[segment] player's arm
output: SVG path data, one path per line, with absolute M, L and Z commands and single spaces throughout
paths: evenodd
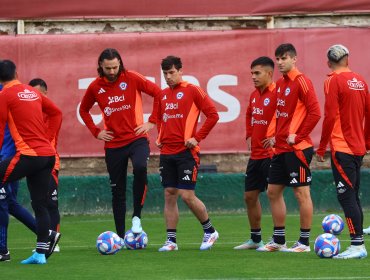
M 206 119 L 202 126 L 198 131 L 193 138 L 199 143 L 201 140 L 205 139 L 214 126 L 215 126 L 219 119 L 219 114 L 218 116 L 217 110 L 210 98 L 203 90 L 198 87 L 196 87 L 197 91 L 195 94 L 195 96 L 194 100 L 196 105 L 200 110 L 206 117 Z
M 99 133 L 103 130 L 97 127 L 93 121 L 90 111 L 96 101 L 95 97 L 91 89 L 91 87 L 89 87 L 85 93 L 85 94 L 81 102 L 79 110 L 79 113 L 86 126 L 94 136 L 94 137 L 98 138 Z
M 304 104 L 306 108 L 307 113 L 301 125 L 295 138 L 294 143 L 297 144 L 304 139 L 308 137 L 317 124 L 321 117 L 320 109 L 316 94 L 313 86 L 311 81 L 303 76 L 297 78 L 299 82 L 300 87 L 299 92 L 299 98 Z
M 5 128 L 7 122 L 8 112 L 7 104 L 6 100 L 5 95 L 0 93 L 0 150 L 1 150 L 4 138 L 4 134 Z
M 42 99 L 42 111 L 48 116 L 48 120 L 47 135 L 49 140 L 51 141 L 54 139 L 58 132 L 61 126 L 62 120 L 62 112 L 50 99 L 45 96 L 41 94 L 40 95 Z
M 320 142 L 319 147 L 316 152 L 318 161 L 324 161 L 324 155 L 328 144 L 335 124 L 336 114 L 339 106 L 338 103 L 338 89 L 337 84 L 333 77 L 329 77 L 325 82 L 324 87 L 325 98 L 324 121 L 323 119 L 321 138 Z

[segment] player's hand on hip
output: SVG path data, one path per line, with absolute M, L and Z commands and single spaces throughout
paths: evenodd
M 134 129 L 136 135 L 145 134 L 155 126 L 156 125 L 150 122 L 147 122 L 143 124 L 138 126 Z
M 287 137 L 286 142 L 290 145 L 294 145 L 295 143 L 295 139 L 297 135 L 295 134 L 289 134 L 288 139 Z
M 162 148 L 163 144 L 159 143 L 160 142 L 155 141 L 156 146 L 160 149 Z
M 198 141 L 193 137 L 185 141 L 185 146 L 190 149 L 191 149 L 197 146 L 198 145 Z
M 263 140 L 262 141 L 263 146 L 266 150 L 268 148 L 272 148 L 275 144 L 275 137 L 269 137 L 271 138 L 267 138 Z
M 113 138 L 114 140 L 114 133 L 111 131 L 105 130 L 103 130 L 98 134 L 97 139 L 108 142 L 112 140 Z

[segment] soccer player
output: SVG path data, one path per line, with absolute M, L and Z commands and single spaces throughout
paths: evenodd
M 351 240 L 351 246 L 341 253 L 333 257 L 337 259 L 355 259 L 367 257 L 367 252 L 364 244 L 363 231 L 363 213 L 359 198 L 360 184 L 360 168 L 362 164 L 363 157 L 370 148 L 370 96 L 367 84 L 362 76 L 350 70 L 348 64 L 349 51 L 344 45 L 333 45 L 327 50 L 328 66 L 332 71 L 328 76 L 324 85 L 325 99 L 325 117 L 323 123 L 320 145 L 316 153 L 319 161 L 324 161 L 324 154 L 328 143 L 330 143 L 331 157 L 331 164 L 338 200 L 344 212 Z
M 246 171 L 244 199 L 246 204 L 248 217 L 250 228 L 250 234 L 251 238 L 241 245 L 234 247 L 234 249 L 256 249 L 264 245 L 261 235 L 261 220 L 262 210 L 259 198 L 259 194 L 267 189 L 267 180 L 270 163 L 273 155 L 272 144 L 273 146 L 276 121 L 275 115 L 276 105 L 276 100 L 275 83 L 273 82 L 274 62 L 268 57 L 259 57 L 252 62 L 251 69 L 252 79 L 256 88 L 250 96 L 249 103 L 246 114 L 246 138 L 251 150 L 251 154 Z
M 167 240 L 158 251 L 169 251 L 178 250 L 176 239 L 176 229 L 179 218 L 177 199 L 180 196 L 202 225 L 204 232 L 204 236 L 199 250 L 206 250 L 211 248 L 218 238 L 219 235 L 212 225 L 205 206 L 203 202 L 196 197 L 195 192 L 195 188 L 199 163 L 199 142 L 205 138 L 217 122 L 219 118 L 216 109 L 208 95 L 199 87 L 186 82 L 182 80 L 182 63 L 180 57 L 168 56 L 162 60 L 161 67 L 166 81 L 169 87 L 163 90 L 160 97 L 158 124 L 159 135 L 156 143 L 160 150 L 160 175 L 162 184 L 164 188 L 164 194 L 165 200 L 164 213 L 167 230 Z M 196 128 L 200 113 L 201 111 L 205 115 L 206 119 L 201 128 L 197 132 Z
M 0 163 L 0 184 L 4 184 L 18 180 L 24 177 L 27 177 L 27 184 L 31 198 L 31 204 L 35 213 L 37 234 L 37 240 L 36 251 L 27 259 L 20 262 L 23 264 L 45 264 L 47 257 L 51 255 L 60 237 L 60 233 L 54 232 L 49 236 L 50 220 L 49 214 L 47 210 L 47 202 L 48 184 L 50 180 L 51 172 L 55 162 L 55 149 L 51 146 L 50 141 L 60 126 L 62 115 L 61 111 L 49 100 L 41 95 L 38 91 L 27 85 L 20 83 L 17 79 L 15 64 L 9 60 L 4 60 L 0 62 L 0 83 L 4 84 L 4 89 L 0 94 L 0 146 L 2 145 L 5 125 L 8 124 L 11 135 L 15 142 L 17 152 L 13 157 L 6 159 Z M 46 130 L 43 119 L 43 113 L 47 114 L 49 118 L 49 126 Z
M 18 203 L 17 198 L 17 194 L 19 186 L 19 181 L 14 181 L 0 186 L 0 261 L 10 261 L 10 254 L 7 247 L 7 233 L 9 222 L 9 214 L 13 216 L 25 225 L 32 231 L 36 234 L 36 222 L 33 216 L 28 210 Z M 0 162 L 6 159 L 14 156 L 16 152 L 15 145 L 10 133 L 8 126 L 6 125 L 4 133 L 4 138 L 2 146 L 0 153 Z M 3 86 L 0 83 L 0 92 Z
M 50 225 L 52 230 L 56 232 L 60 232 L 60 215 L 58 207 L 58 177 L 60 166 L 60 159 L 57 151 L 55 157 L 56 155 L 55 165 L 53 169 L 51 179 L 49 184 L 48 203 L 48 209 L 50 217 Z M 28 84 L 36 89 L 45 96 L 47 96 L 47 85 L 44 80 L 39 78 L 34 78 Z M 58 139 L 59 129 L 58 128 L 57 134 L 53 138 L 51 142 L 56 151 Z M 59 244 L 55 246 L 54 252 L 60 252 Z M 48 125 L 48 117 L 45 113 L 44 118 L 46 125 Z
M 125 233 L 126 193 L 128 158 L 132 161 L 134 178 L 133 183 L 133 200 L 134 208 L 132 217 L 132 232 L 137 233 L 142 232 L 141 213 L 147 190 L 147 163 L 150 153 L 147 132 L 155 126 L 158 106 L 158 96 L 160 92 L 160 88 L 137 72 L 125 69 L 120 55 L 116 49 L 108 48 L 101 53 L 98 59 L 98 76 L 89 86 L 82 100 L 79 112 L 88 129 L 96 138 L 105 142 L 105 159 L 110 179 L 112 198 L 113 213 L 117 233 L 123 240 Z M 148 122 L 143 122 L 142 92 L 154 97 L 153 110 Z M 96 101 L 104 115 L 104 129 L 100 129 L 95 125 L 89 112 Z
M 273 237 L 271 241 L 264 246 L 257 249 L 257 251 L 269 251 L 310 252 L 309 238 L 313 212 L 313 207 L 310 192 L 311 174 L 309 165 L 311 161 L 313 153 L 313 146 L 312 141 L 309 135 L 316 125 L 320 118 L 320 110 L 317 98 L 312 83 L 304 74 L 300 73 L 296 67 L 297 53 L 293 45 L 288 43 L 279 45 L 275 52 L 276 62 L 280 72 L 284 75 L 276 82 L 277 102 L 276 116 L 275 155 L 272 159 L 269 174 L 267 195 L 269 199 L 274 226 Z M 285 238 L 285 228 L 286 208 L 283 193 L 286 186 L 291 187 L 298 202 L 300 213 L 300 235 L 299 239 L 291 248 L 287 249 Z

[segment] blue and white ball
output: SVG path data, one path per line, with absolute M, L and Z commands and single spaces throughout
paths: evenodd
M 132 232 L 131 230 L 128 230 L 125 235 L 124 242 L 127 249 L 132 250 L 143 249 L 147 247 L 148 242 L 148 238 L 147 234 L 143 231 L 142 232 L 137 234 Z
M 122 247 L 121 242 L 121 238 L 115 233 L 111 231 L 107 231 L 102 233 L 98 236 L 96 243 L 97 248 L 99 252 L 100 253 L 104 255 L 111 255 L 117 253 L 121 248 Z
M 322 227 L 325 233 L 331 233 L 337 235 L 341 233 L 344 228 L 344 223 L 342 219 L 339 215 L 334 214 L 330 214 L 325 217 L 322 222 Z
M 321 258 L 331 258 L 339 253 L 340 249 L 340 242 L 338 238 L 334 235 L 329 233 L 325 233 L 318 236 L 315 241 L 314 248 L 316 254 Z

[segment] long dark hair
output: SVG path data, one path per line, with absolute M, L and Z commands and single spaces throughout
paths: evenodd
M 102 67 L 100 66 L 101 62 L 105 59 L 110 60 L 114 60 L 112 59 L 116 58 L 118 59 L 120 64 L 119 69 L 118 76 L 122 71 L 124 72 L 125 70 L 121 57 L 119 53 L 116 49 L 112 48 L 108 48 L 104 50 L 103 50 L 98 59 L 98 66 L 97 70 L 100 77 L 104 77 L 104 73 Z

